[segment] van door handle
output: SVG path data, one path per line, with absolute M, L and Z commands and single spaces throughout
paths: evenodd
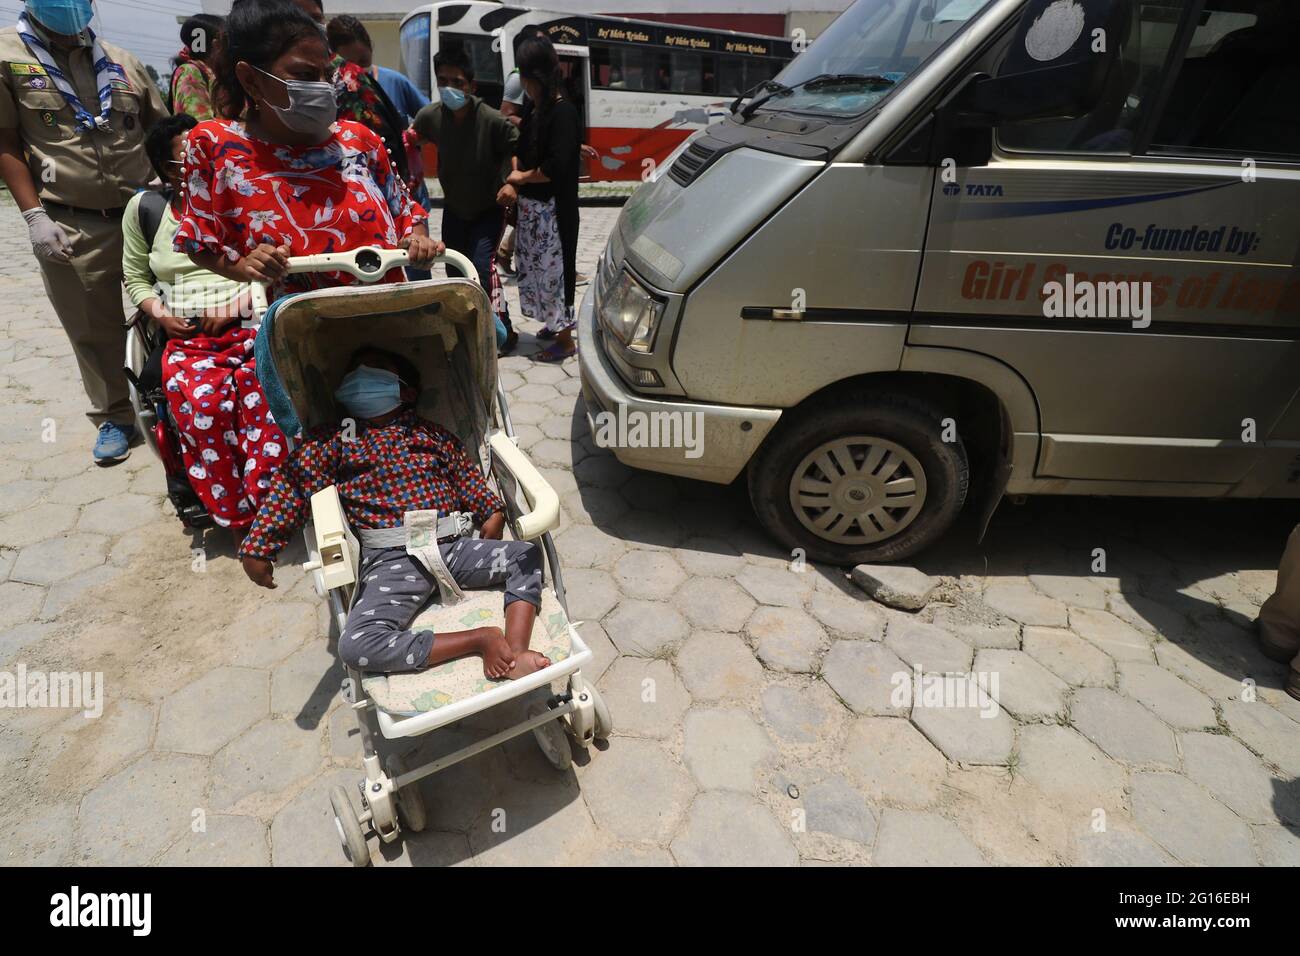
M 772 320 L 781 321 L 802 321 L 805 314 L 803 310 L 789 309 L 782 309 L 772 308 L 770 314 Z

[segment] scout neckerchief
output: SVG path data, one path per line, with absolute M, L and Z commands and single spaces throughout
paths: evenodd
M 75 114 L 77 129 L 82 132 L 108 129 L 112 105 L 111 96 L 115 82 L 127 83 L 127 77 L 121 66 L 109 59 L 95 34 L 87 28 L 92 44 L 92 54 L 98 90 L 100 112 L 98 116 L 92 116 L 84 106 L 64 73 L 56 64 L 46 44 L 33 29 L 25 12 L 18 17 L 17 32 L 30 52 L 42 66 Z

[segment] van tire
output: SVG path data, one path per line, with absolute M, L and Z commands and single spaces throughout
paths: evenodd
M 839 393 L 833 400 L 820 400 L 784 416 L 752 461 L 747 474 L 751 504 L 764 527 L 786 547 L 802 549 L 809 560 L 841 565 L 898 561 L 919 553 L 949 529 L 962 509 L 969 487 L 969 462 L 959 434 L 952 443 L 941 440 L 943 414 L 929 401 L 905 394 L 873 392 Z M 807 458 L 830 442 L 867 435 L 901 451 L 920 467 L 924 495 L 919 507 L 896 533 L 873 542 L 838 543 L 821 536 L 805 525 L 792 499 L 792 483 L 796 468 L 807 468 Z

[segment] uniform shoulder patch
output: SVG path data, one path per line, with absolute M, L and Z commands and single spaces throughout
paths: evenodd
M 33 62 L 11 62 L 8 64 L 11 75 L 16 76 L 44 76 L 48 75 L 46 70 L 41 64 Z

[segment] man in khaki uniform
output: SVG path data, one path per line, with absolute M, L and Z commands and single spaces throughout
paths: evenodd
M 159 92 L 138 60 L 124 50 L 98 40 L 89 29 L 89 0 L 28 0 L 18 27 L 0 30 L 0 173 L 27 221 L 47 293 L 74 348 L 90 405 L 89 418 L 101 429 L 94 454 L 102 464 L 125 459 L 135 433 L 124 372 L 125 335 L 122 296 L 122 210 L 133 194 L 155 178 L 142 144 L 147 128 L 167 114 Z M 68 97 L 64 87 L 74 93 L 82 109 Z M 19 35 L 24 26 L 34 42 Z M 71 34 L 56 32 L 56 27 L 75 30 Z

